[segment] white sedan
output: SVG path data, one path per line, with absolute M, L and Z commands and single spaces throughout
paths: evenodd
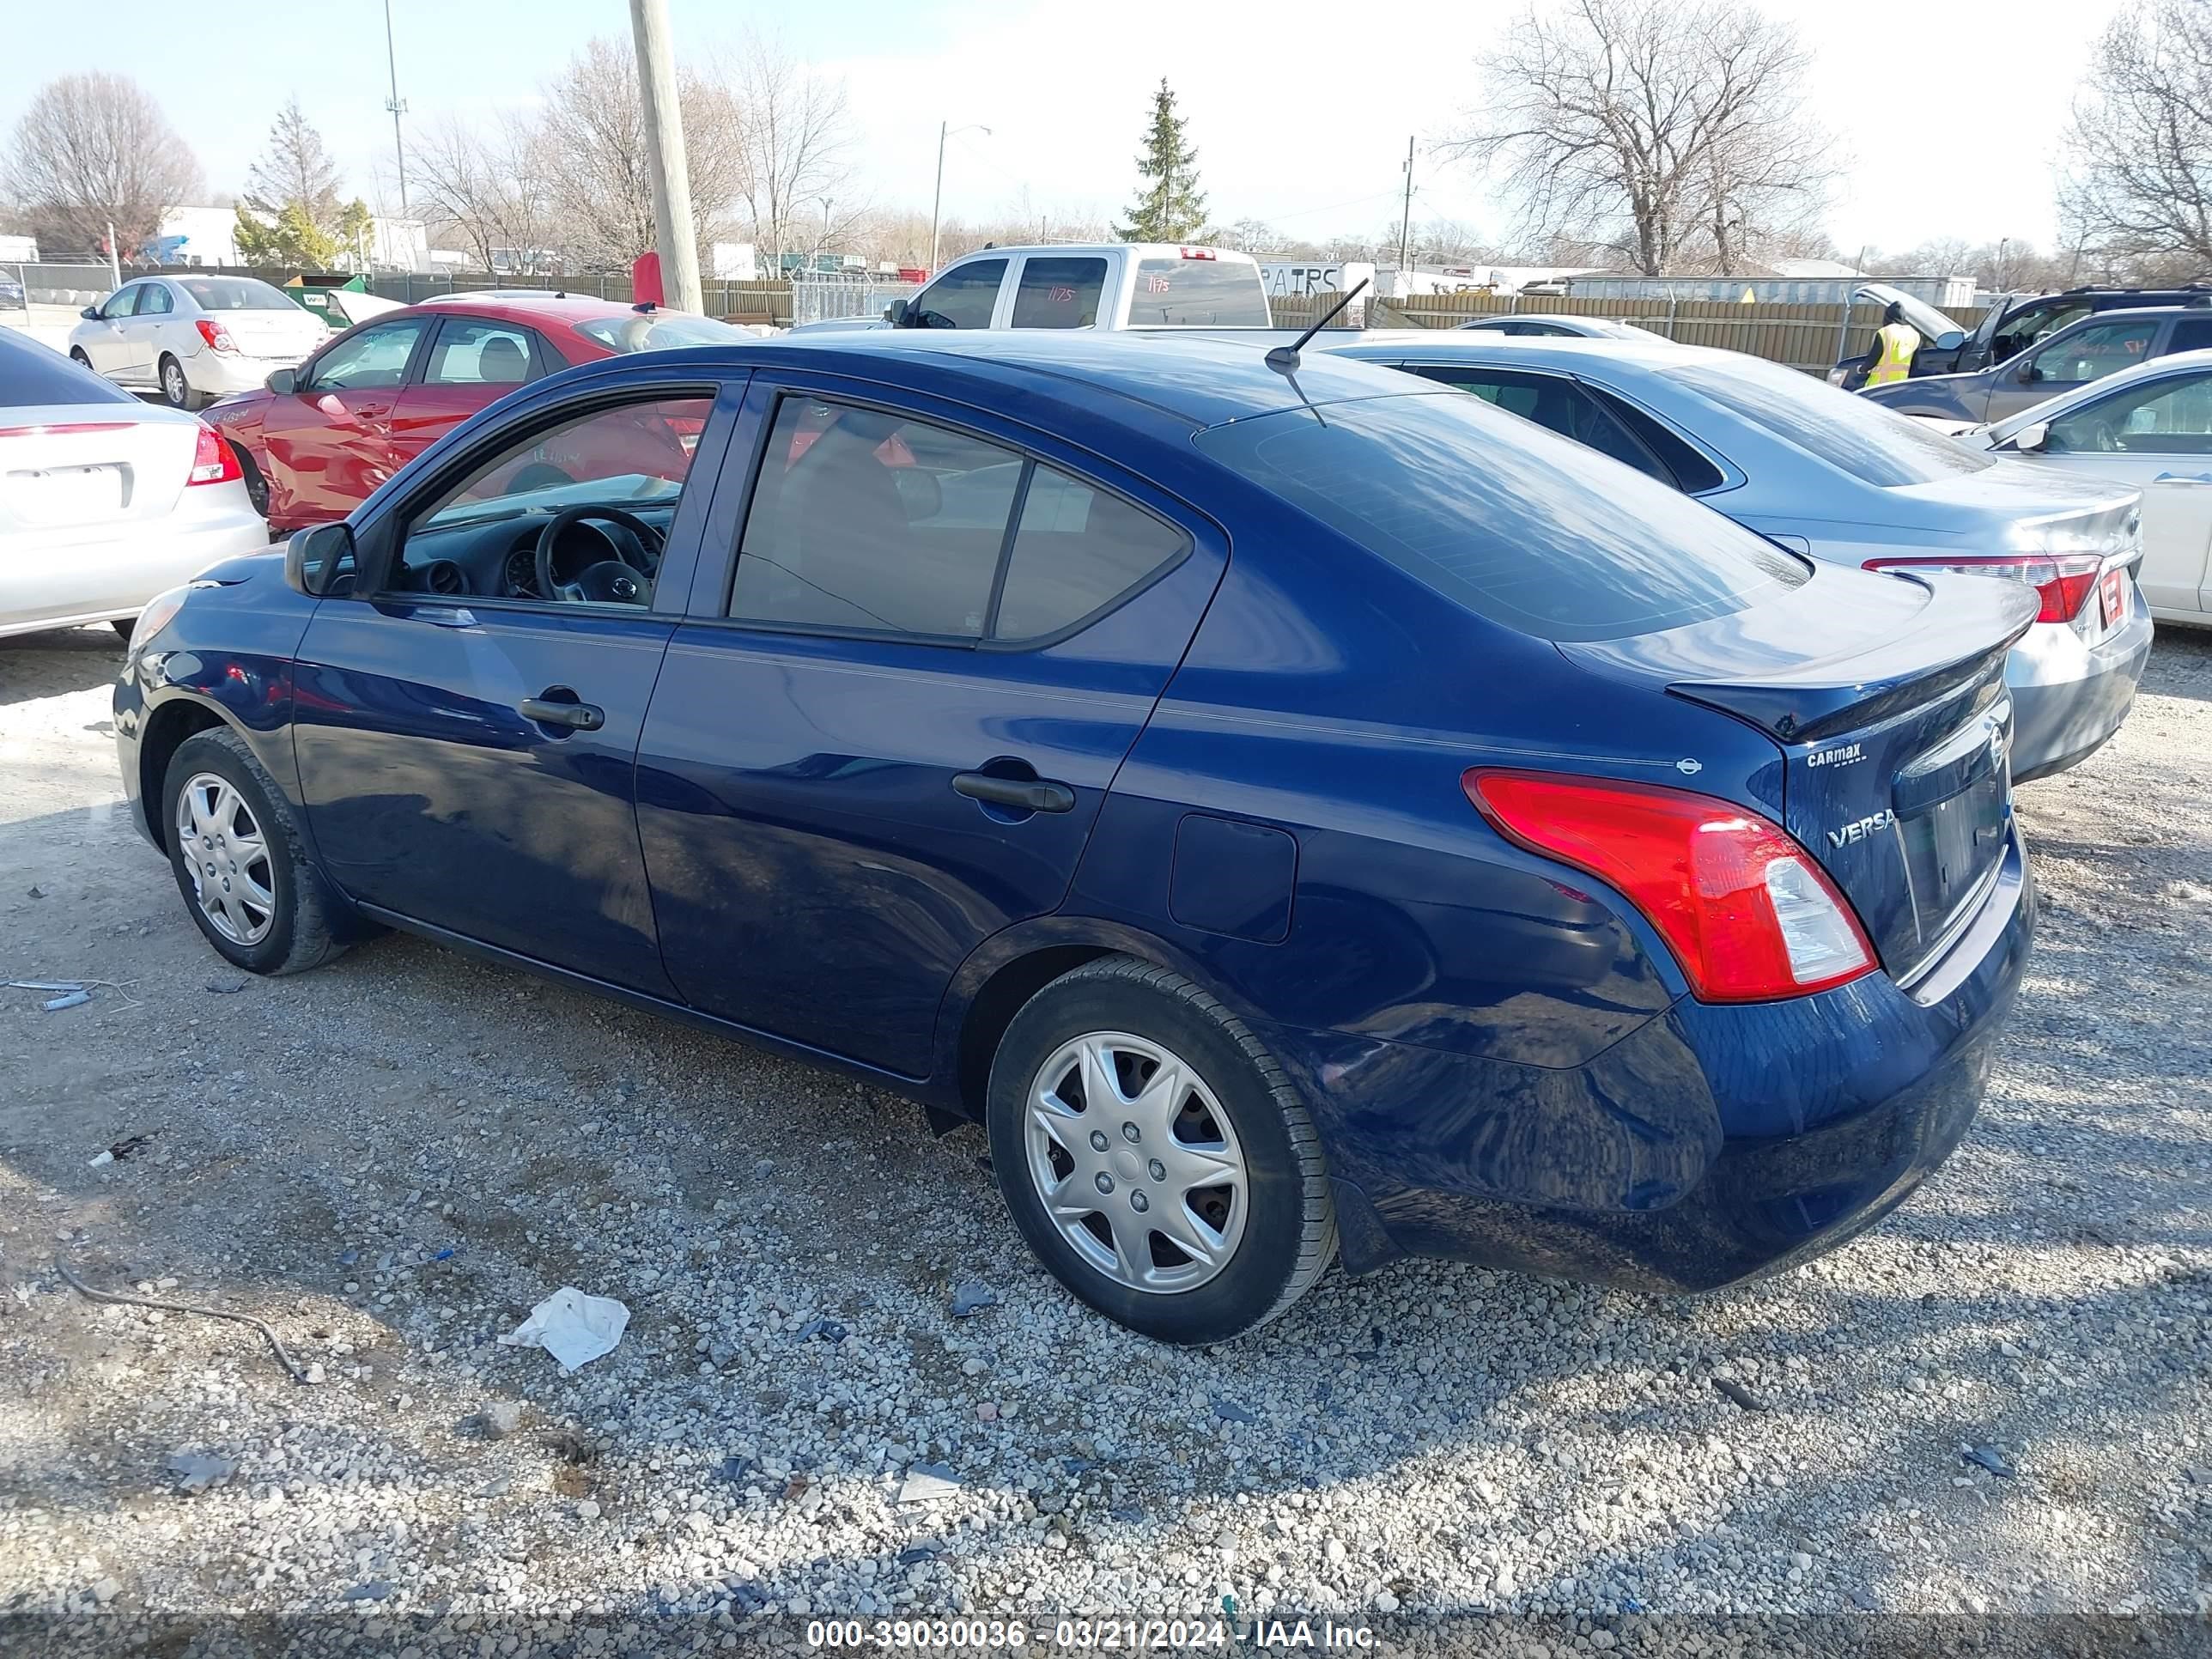
M 121 386 L 158 392 L 170 406 L 189 411 L 216 397 L 259 388 L 276 368 L 294 368 L 331 337 L 324 322 L 269 283 L 246 276 L 185 275 L 144 277 L 127 283 L 97 306 L 87 307 L 70 336 L 70 356 Z
M 2212 349 L 2166 355 L 2058 395 L 1993 424 L 1959 433 L 1960 441 L 2057 470 L 2136 485 L 2142 489 L 2142 558 L 2137 584 L 2154 617 L 2163 623 L 2212 628 Z
M 267 550 L 269 532 L 248 499 L 235 454 L 195 415 L 144 404 L 13 329 L 0 327 L 0 636 L 110 621 L 125 632 L 149 600 L 225 558 Z

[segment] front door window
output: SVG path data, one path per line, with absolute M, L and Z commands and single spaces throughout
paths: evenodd
M 988 329 L 1007 264 L 1004 259 L 972 261 L 946 271 L 912 301 L 907 314 L 908 325 L 934 328 Z

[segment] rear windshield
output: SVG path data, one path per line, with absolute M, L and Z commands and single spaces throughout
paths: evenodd
M 1267 328 L 1271 320 L 1264 286 L 1256 264 L 1214 259 L 1149 258 L 1139 261 L 1133 274 L 1128 323 L 1131 326 L 1180 325 Z
M 597 319 L 575 324 L 576 331 L 620 354 L 681 347 L 732 343 L 752 339 L 750 334 L 714 319 L 687 313 L 647 315 L 641 313 L 626 317 Z
M 1703 363 L 1667 370 L 1669 377 L 1723 408 L 1869 484 L 1883 487 L 1919 484 L 1985 470 L 1993 459 L 1914 420 L 1781 365 L 1746 357 L 1723 368 Z
M 59 405 L 136 403 L 136 398 L 44 344 L 9 329 L 0 329 L 0 409 L 23 409 Z
M 1532 636 L 1562 641 L 1603 640 L 1655 632 L 1739 611 L 1808 580 L 1808 566 L 1698 502 L 1616 462 L 1461 393 L 1394 396 L 1280 412 L 1208 429 L 1195 440 L 1203 452 L 1478 614 Z
M 276 309 L 301 309 L 283 292 L 270 283 L 252 278 L 215 277 L 171 277 L 205 311 L 228 311 Z

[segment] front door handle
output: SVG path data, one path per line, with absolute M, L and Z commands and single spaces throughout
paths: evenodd
M 2152 481 L 2156 483 L 2193 485 L 2212 484 L 2212 474 L 2190 475 L 2166 472 L 2157 475 Z
M 1063 783 L 1045 780 L 1006 778 L 982 773 L 957 774 L 952 780 L 953 790 L 975 800 L 1030 812 L 1064 813 L 1073 810 L 1077 799 L 1073 789 Z
M 598 731 L 605 726 L 605 711 L 599 707 L 574 701 L 572 695 L 568 699 L 535 697 L 524 700 L 518 708 L 526 717 L 537 723 L 581 731 Z

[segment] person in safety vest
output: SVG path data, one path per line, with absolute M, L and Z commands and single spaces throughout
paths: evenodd
M 1911 362 L 1922 340 L 1919 332 L 1904 320 L 1900 305 L 1893 301 L 1886 308 L 1883 323 L 1877 331 L 1871 349 L 1856 364 L 1865 371 L 1861 390 L 1903 380 L 1910 377 Z

